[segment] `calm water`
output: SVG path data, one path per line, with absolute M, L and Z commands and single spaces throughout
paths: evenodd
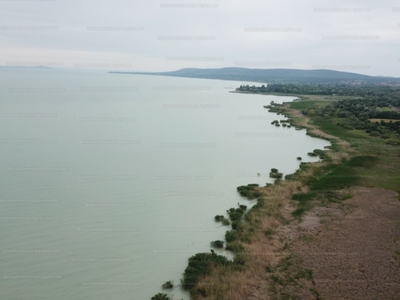
M 272 182 L 267 175 L 274 166 L 285 174 L 292 173 L 300 166 L 295 157 L 302 156 L 304 161 L 314 161 L 305 153 L 326 146 L 327 142 L 306 136 L 305 131 L 272 126 L 271 121 L 282 117 L 269 113 L 262 106 L 274 102 L 291 101 L 290 97 L 261 96 L 227 93 L 242 82 L 110 74 L 96 71 L 16 70 L 4 70 L 0 70 L 0 186 L 0 273 L 0 299 L 148 299 L 161 290 L 161 284 L 170 279 L 178 284 L 189 257 L 195 253 L 210 250 L 209 241 L 223 238 L 226 228 L 214 222 L 213 217 L 236 205 L 249 202 L 237 196 L 236 187 L 243 184 Z M 187 299 L 188 295 L 176 287 L 171 292 L 175 299 Z

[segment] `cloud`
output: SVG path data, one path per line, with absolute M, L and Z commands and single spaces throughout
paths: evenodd
M 365 74 L 399 76 L 400 45 L 398 41 L 400 9 L 390 1 L 309 1 L 264 1 L 220 0 L 194 1 L 164 0 L 156 1 L 100 0 L 93 3 L 86 1 L 0 1 L 0 64 L 10 61 L 62 61 L 67 68 L 76 63 L 122 63 L 131 64 L 131 70 L 146 71 L 165 71 L 188 67 L 229 67 L 241 62 L 247 62 L 255 68 L 271 66 L 278 62 L 285 62 L 288 67 L 310 69 L 316 65 L 325 65 L 333 67 L 354 66 L 352 71 Z M 357 66 L 365 66 L 357 71 Z

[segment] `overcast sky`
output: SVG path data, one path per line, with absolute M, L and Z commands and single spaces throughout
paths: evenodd
M 400 1 L 376 0 L 345 1 L 315 0 L 257 0 L 253 1 L 235 0 L 94 0 L 0 0 L 0 65 L 32 65 L 39 64 L 57 67 L 84 67 L 115 70 L 152 71 L 168 71 L 188 67 L 209 68 L 232 67 L 316 69 L 333 69 L 372 75 L 400 76 Z

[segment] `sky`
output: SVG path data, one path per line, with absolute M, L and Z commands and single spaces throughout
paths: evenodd
M 330 69 L 371 75 L 400 77 L 400 1 L 376 0 L 316 0 L 253 0 L 95 0 L 0 0 L 0 66 L 33 66 L 38 65 L 67 68 L 90 68 L 114 71 L 169 71 L 185 68 L 207 68 L 242 67 L 262 69 L 281 68 L 306 69 Z

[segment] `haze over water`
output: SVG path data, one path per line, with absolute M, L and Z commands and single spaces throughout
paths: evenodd
M 328 142 L 307 136 L 305 131 L 273 126 L 270 122 L 284 118 L 262 108 L 271 102 L 291 101 L 293 97 L 266 96 L 228 93 L 243 82 L 132 75 L 109 74 L 98 71 L 15 69 L 0 69 L 0 186 L 0 265 L 0 299 L 148 299 L 161 290 L 161 284 L 170 279 L 178 284 L 189 257 L 198 252 L 210 252 L 210 241 L 222 239 L 229 228 L 214 222 L 214 216 L 236 206 L 238 202 L 249 205 L 253 203 L 238 196 L 236 187 L 243 184 L 272 182 L 267 175 L 272 167 L 286 174 L 293 173 L 299 166 L 298 155 L 305 161 L 317 161 L 307 156 L 307 152 L 326 146 Z M 176 300 L 189 297 L 177 287 L 171 291 Z

